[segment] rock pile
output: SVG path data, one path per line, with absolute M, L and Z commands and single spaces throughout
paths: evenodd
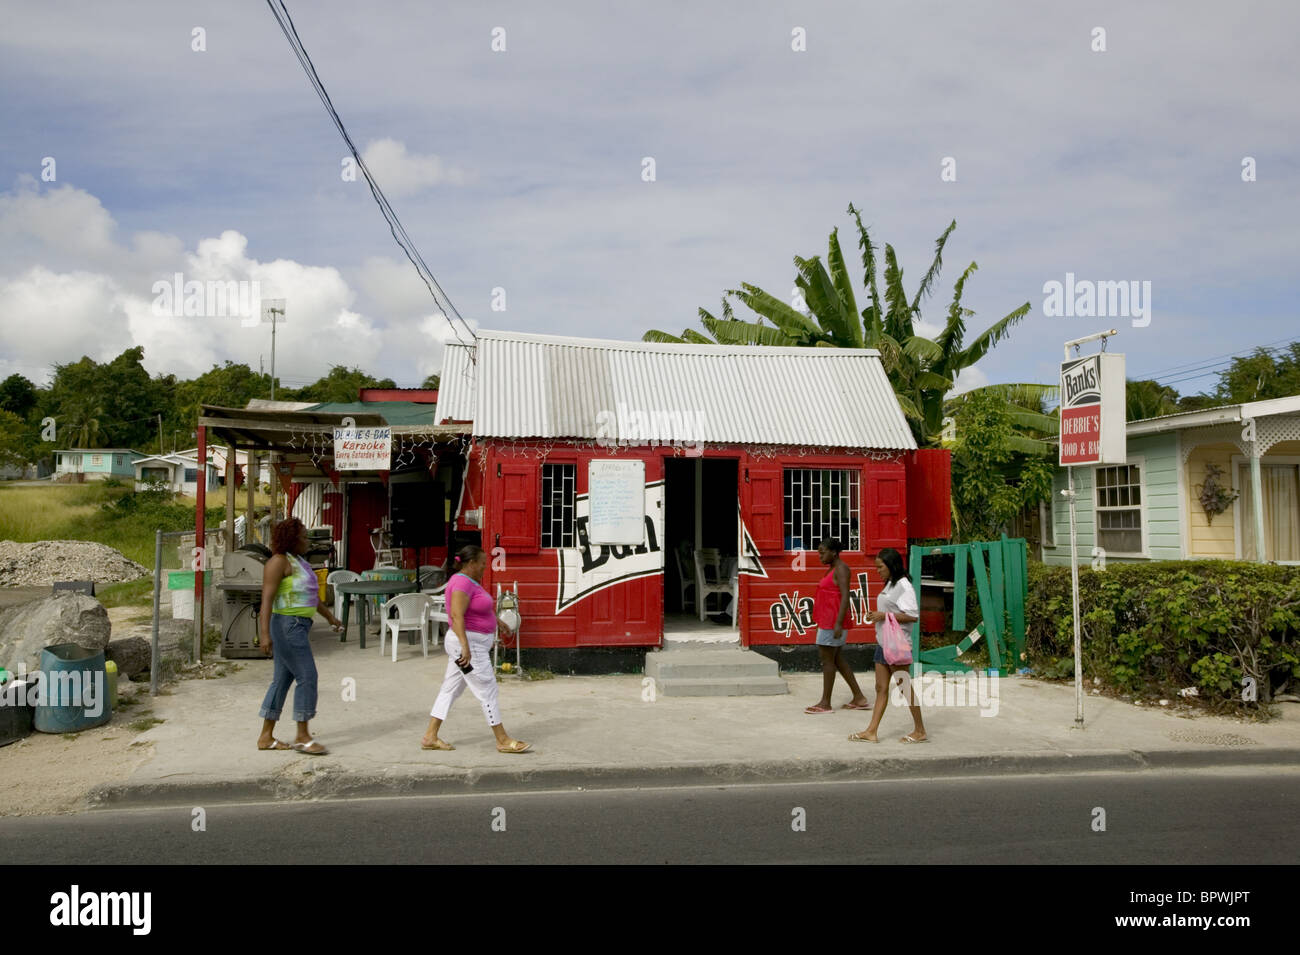
M 25 543 L 0 540 L 0 586 L 51 585 L 54 581 L 92 580 L 99 584 L 137 579 L 148 574 L 146 568 L 112 548 L 95 542 L 62 540 Z

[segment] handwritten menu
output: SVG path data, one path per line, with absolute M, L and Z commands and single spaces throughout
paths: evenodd
M 644 543 L 645 527 L 645 462 L 638 460 L 591 460 L 589 464 L 588 483 L 589 495 L 589 541 L 595 545 L 639 545 Z

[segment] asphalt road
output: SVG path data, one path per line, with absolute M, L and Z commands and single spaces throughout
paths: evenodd
M 1300 830 L 1300 771 L 1251 769 L 747 786 L 525 793 L 212 806 L 204 812 L 204 831 L 195 831 L 193 808 L 99 811 L 72 816 L 0 819 L 0 853 L 8 864 L 460 863 L 876 863 L 1293 864 Z

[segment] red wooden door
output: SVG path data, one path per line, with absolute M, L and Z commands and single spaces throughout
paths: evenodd
M 865 469 L 864 520 L 866 531 L 862 544 L 863 552 L 874 554 L 887 547 L 892 547 L 906 555 L 907 530 L 905 522 L 906 510 L 906 477 L 904 467 L 900 462 L 869 463 Z
M 383 518 L 388 514 L 388 490 L 381 482 L 348 484 L 348 521 L 347 538 L 348 544 L 347 569 L 357 572 L 371 569 L 375 562 L 375 555 L 370 536 L 370 530 L 381 526 Z

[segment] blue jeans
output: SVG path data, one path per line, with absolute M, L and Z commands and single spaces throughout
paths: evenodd
M 279 720 L 291 683 L 297 682 L 294 693 L 294 721 L 306 722 L 315 717 L 317 700 L 317 671 L 309 640 L 312 618 L 272 613 L 270 627 L 274 665 L 273 677 L 260 710 L 260 717 L 274 721 Z

